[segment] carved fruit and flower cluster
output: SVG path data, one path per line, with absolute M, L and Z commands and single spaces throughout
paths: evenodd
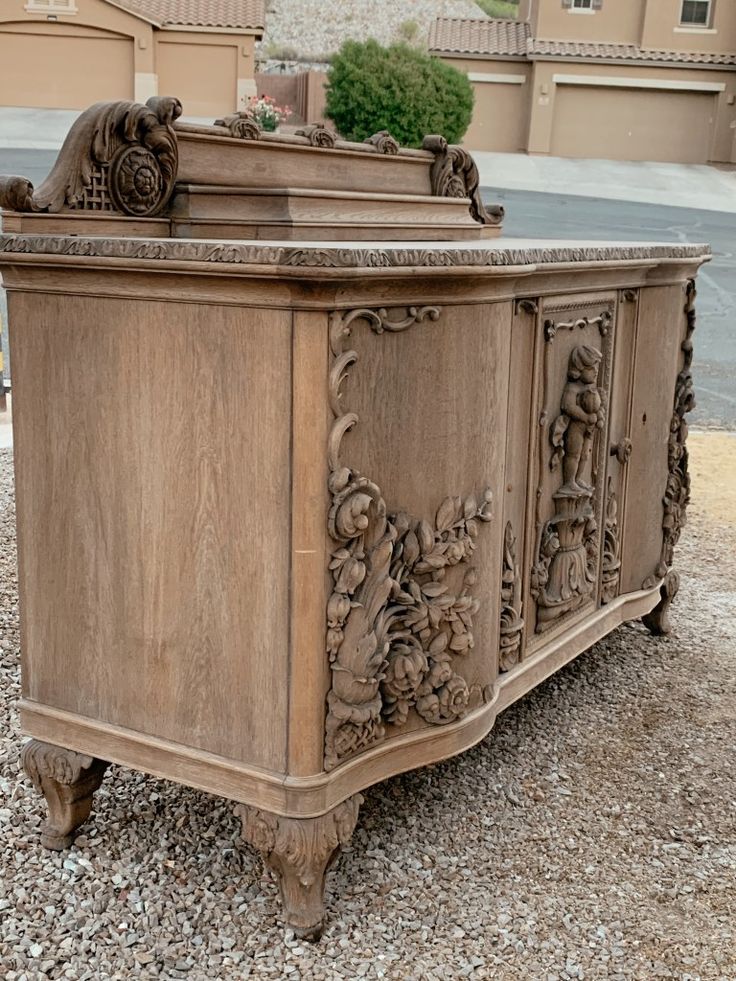
M 429 724 L 446 724 L 464 715 L 471 695 L 466 681 L 453 669 L 454 658 L 468 653 L 474 646 L 472 623 L 480 602 L 470 594 L 476 581 L 475 569 L 465 568 L 459 588 L 451 587 L 452 569 L 466 564 L 472 555 L 481 523 L 491 520 L 492 494 L 487 490 L 479 503 L 475 498 L 448 497 L 440 505 L 433 525 L 403 513 L 388 517 L 376 487 L 350 471 L 334 512 L 333 531 L 353 533 L 331 556 L 334 591 L 329 601 L 327 647 L 333 669 L 333 687 L 330 693 L 326 761 L 328 768 L 385 736 L 384 724 L 404 725 L 412 708 Z

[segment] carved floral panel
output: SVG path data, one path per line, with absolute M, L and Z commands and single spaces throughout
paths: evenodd
M 333 420 L 328 451 L 331 504 L 327 526 L 333 543 L 330 562 L 332 589 L 327 612 L 327 653 L 333 674 L 328 697 L 325 744 L 325 767 L 329 769 L 386 738 L 387 726 L 402 727 L 412 715 L 426 724 L 444 725 L 462 718 L 472 706 L 491 698 L 491 689 L 469 684 L 463 675 L 463 662 L 474 647 L 474 620 L 481 603 L 473 558 L 477 543 L 492 518 L 492 493 L 486 486 L 438 500 L 432 520 L 400 510 L 391 511 L 377 483 L 341 461 L 344 436 L 358 423 L 358 416 L 343 405 L 341 387 L 358 360 L 358 353 L 346 345 L 354 327 L 369 327 L 375 334 L 400 332 L 437 321 L 442 314 L 437 307 L 408 307 L 404 316 L 391 317 L 386 310 L 361 309 L 332 315 L 330 397 Z

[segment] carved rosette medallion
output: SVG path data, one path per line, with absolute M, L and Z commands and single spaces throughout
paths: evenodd
M 425 320 L 436 321 L 441 314 L 437 307 L 410 307 L 404 319 L 392 320 L 385 309 L 364 309 L 332 314 L 331 343 L 330 403 L 334 417 L 329 444 L 329 488 L 332 501 L 327 525 L 334 545 L 329 566 L 334 584 L 327 611 L 327 650 L 333 674 L 326 723 L 325 764 L 326 770 L 384 739 L 387 725 L 403 726 L 412 710 L 425 722 L 442 726 L 463 717 L 474 698 L 489 699 L 490 691 L 471 691 L 455 667 L 474 646 L 472 624 L 480 602 L 472 595 L 477 573 L 469 565 L 482 524 L 491 520 L 491 491 L 486 489 L 479 497 L 449 497 L 440 503 L 432 524 L 404 513 L 390 514 L 377 484 L 340 463 L 342 437 L 359 421 L 357 415 L 342 408 L 340 388 L 358 354 L 344 347 L 354 325 L 362 321 L 376 333 L 402 331 Z
M 110 167 L 110 192 L 113 205 L 119 211 L 141 216 L 145 216 L 156 210 L 163 194 L 163 179 L 153 153 L 145 147 L 125 147 L 114 159 Z
M 511 522 L 507 522 L 505 529 L 501 589 L 500 643 L 499 650 L 499 672 L 509 671 L 520 662 L 522 636 L 523 630 L 521 577 L 516 555 L 516 541 Z
M 537 558 L 532 570 L 531 591 L 536 601 L 536 632 L 541 633 L 594 597 L 597 586 L 600 544 L 597 515 L 602 507 L 598 477 L 604 444 L 601 435 L 605 428 L 611 360 L 612 312 L 605 309 L 598 317 L 581 316 L 558 322 L 551 318 L 544 321 L 545 350 L 543 405 L 549 392 L 550 352 L 555 338 L 560 331 L 578 332 L 595 326 L 602 342 L 601 349 L 586 343 L 574 345 L 569 355 L 566 378 L 561 395 L 559 413 L 550 423 L 544 410 L 540 419 L 541 430 L 548 433 L 552 451 L 547 458 L 549 470 L 561 472 L 561 484 L 551 496 L 555 514 L 546 521 L 542 520 L 543 489 L 540 483 L 537 494 L 537 517 L 538 535 Z M 540 438 L 540 475 L 544 470 L 545 442 Z

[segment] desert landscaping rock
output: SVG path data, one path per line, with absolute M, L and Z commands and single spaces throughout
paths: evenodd
M 338 4 L 325 4 L 320 0 L 270 0 L 267 4 L 266 30 L 259 48 L 263 55 L 276 50 L 293 49 L 304 57 L 315 58 L 335 52 L 347 38 L 361 41 L 374 38 L 382 44 L 390 44 L 402 40 L 409 40 L 426 48 L 431 24 L 438 17 L 483 18 L 485 13 L 471 0 L 391 0 L 390 4 L 382 0 L 343 0 Z M 409 38 L 401 29 L 403 25 L 415 32 Z
M 310 946 L 283 932 L 276 887 L 253 852 L 237 843 L 239 825 L 226 801 L 112 766 L 95 798 L 95 812 L 70 852 L 48 853 L 37 842 L 44 804 L 19 769 L 19 644 L 11 453 L 0 454 L 0 664 L 3 704 L 0 761 L 2 875 L 0 879 L 0 977 L 5 981 L 185 978 L 193 981 L 252 978 L 336 979 L 375 978 L 427 981 L 447 978 L 612 981 L 734 981 L 736 970 L 734 895 L 736 876 L 736 664 L 733 623 L 736 528 L 711 491 L 698 500 L 698 486 L 725 480 L 733 455 L 721 453 L 715 477 L 707 440 L 727 437 L 694 437 L 695 504 L 677 557 L 684 584 L 673 609 L 675 636 L 653 641 L 640 624 L 625 625 L 503 714 L 487 739 L 461 757 L 369 788 L 353 840 L 328 881 L 328 926 L 321 945 Z

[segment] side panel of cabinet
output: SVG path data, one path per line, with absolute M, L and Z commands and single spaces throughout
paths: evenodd
M 628 466 L 627 500 L 637 504 L 627 508 L 623 526 L 621 591 L 625 592 L 639 590 L 661 576 L 660 564 L 662 545 L 663 500 L 668 478 L 668 443 L 673 410 L 675 384 L 685 327 L 685 293 L 683 284 L 647 288 L 640 292 L 630 436 L 633 448 Z

